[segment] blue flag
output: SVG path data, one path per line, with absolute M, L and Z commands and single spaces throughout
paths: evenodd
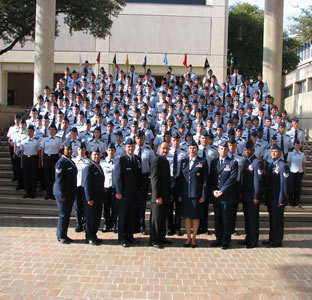
M 165 66 L 167 66 L 168 65 L 167 54 L 166 52 L 164 59 L 164 61 L 163 61 Z
M 147 63 L 147 56 L 145 56 L 144 59 L 143 65 L 142 65 L 145 70 Z

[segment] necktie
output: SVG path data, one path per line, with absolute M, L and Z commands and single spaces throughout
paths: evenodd
M 55 120 L 56 116 L 54 115 L 52 120 L 52 124 L 53 122 L 55 125 Z
M 245 94 L 243 94 L 243 104 L 245 104 Z
M 229 84 L 227 84 L 227 93 L 229 93 Z
M 66 109 L 65 113 L 64 118 L 67 118 L 67 114 L 68 114 Z
M 238 80 L 237 82 L 238 78 L 237 80 L 237 75 L 235 75 L 235 87 L 237 86 Z
M 263 118 L 261 118 L 260 126 L 258 126 L 262 128 L 263 126 Z
M 74 122 L 72 123 L 76 124 L 77 120 L 77 119 L 76 115 L 74 118 Z
M 173 175 L 176 176 L 177 174 L 177 150 L 174 151 L 173 164 Z
M 133 85 L 133 78 L 134 74 L 132 72 L 131 77 L 131 85 Z
M 263 99 L 262 90 L 260 90 L 260 97 L 259 97 L 262 103 Z
M 47 137 L 48 135 L 48 130 L 49 129 L 45 128 L 44 133 L 44 137 Z
M 111 134 L 109 132 L 108 136 L 108 140 L 107 144 L 109 145 L 111 142 Z
M 270 142 L 270 130 L 268 127 L 267 132 L 267 141 Z
M 283 136 L 281 136 L 281 146 L 282 152 L 284 155 L 284 143 Z
M 66 140 L 65 139 L 65 134 L 66 136 L 65 131 L 64 129 L 62 137 L 62 141 Z
M 240 121 L 240 125 L 243 129 L 243 118 L 242 117 Z
M 203 158 L 206 159 L 206 148 L 203 148 Z
M 296 128 L 295 130 L 294 143 L 298 138 L 298 132 Z
M 85 112 L 85 118 L 89 117 L 88 116 L 88 112 L 86 110 Z
M 269 105 L 268 108 L 268 114 L 270 117 L 271 113 L 271 105 Z
M 58 126 L 58 130 L 62 129 L 61 128 L 61 123 L 59 123 Z
M 250 130 L 248 130 L 248 141 L 250 138 Z
M 138 155 L 141 159 L 142 157 L 142 148 L 140 147 L 138 153 Z
M 223 105 L 225 102 L 225 91 L 223 94 Z

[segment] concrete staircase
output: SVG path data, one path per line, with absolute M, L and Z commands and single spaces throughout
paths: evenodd
M 8 149 L 6 136 L 1 135 L 0 138 L 0 214 L 27 215 L 36 215 L 57 216 L 57 208 L 55 200 L 44 200 L 45 192 L 37 191 L 37 198 L 33 199 L 23 199 L 24 191 L 22 190 L 16 191 L 16 182 L 11 181 L 13 174 Z M 308 160 L 306 169 L 307 173 L 303 181 L 303 186 L 301 200 L 302 208 L 297 208 L 287 207 L 286 211 L 293 215 L 300 215 L 305 221 L 305 217 L 310 215 L 312 219 L 312 161 Z M 312 158 L 312 151 L 306 147 L 306 154 Z M 261 209 L 262 212 L 266 212 L 266 207 L 262 204 Z M 308 144 L 312 149 L 312 142 Z

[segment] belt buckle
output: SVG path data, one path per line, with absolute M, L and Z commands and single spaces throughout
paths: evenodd
M 48 154 L 48 157 L 52 156 L 50 155 L 52 154 Z
M 28 155 L 26 156 L 29 158 L 32 156 Z

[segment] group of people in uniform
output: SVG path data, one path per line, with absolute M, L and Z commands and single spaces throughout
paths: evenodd
M 208 217 L 209 203 L 213 205 L 216 239 L 210 246 L 226 249 L 230 246 L 232 234 L 236 232 L 235 227 L 238 204 L 242 201 L 245 221 L 245 239 L 238 242 L 251 249 L 258 245 L 259 233 L 259 205 L 262 200 L 267 205 L 270 218 L 270 230 L 269 239 L 263 243 L 273 247 L 282 247 L 284 222 L 284 209 L 286 205 L 300 205 L 301 182 L 305 172 L 304 131 L 299 128 L 299 120 L 296 116 L 289 122 L 286 110 L 280 111 L 275 104 L 260 73 L 253 85 L 249 79 L 239 74 L 238 68 L 220 84 L 211 69 L 202 80 L 192 71 L 192 65 L 188 66 L 187 72 L 179 77 L 175 76 L 170 66 L 158 87 L 150 69 L 142 76 L 135 72 L 135 67 L 131 66 L 129 74 L 125 74 L 117 65 L 115 74 L 107 74 L 103 67 L 97 77 L 87 61 L 79 73 L 68 68 L 53 90 L 46 86 L 29 115 L 23 118 L 17 114 L 7 134 L 13 170 L 18 189 L 25 189 L 24 198 L 36 198 L 37 182 L 41 182 L 39 190 L 46 190 L 45 199 L 55 199 L 59 210 L 57 233 L 58 241 L 65 244 L 72 242 L 67 234 L 72 208 L 74 204 L 76 217 L 76 232 L 85 231 L 86 242 L 96 246 L 103 242 L 96 236 L 103 218 L 102 232 L 113 231 L 118 234 L 118 242 L 123 248 L 140 242 L 134 238 L 134 233 L 147 234 L 145 218 L 149 187 L 151 186 L 151 211 L 149 223 L 151 247 L 160 248 L 171 243 L 165 236 L 182 235 L 181 222 L 184 217 L 187 238 L 183 246 L 196 248 L 196 234 L 211 233 L 208 229 Z

